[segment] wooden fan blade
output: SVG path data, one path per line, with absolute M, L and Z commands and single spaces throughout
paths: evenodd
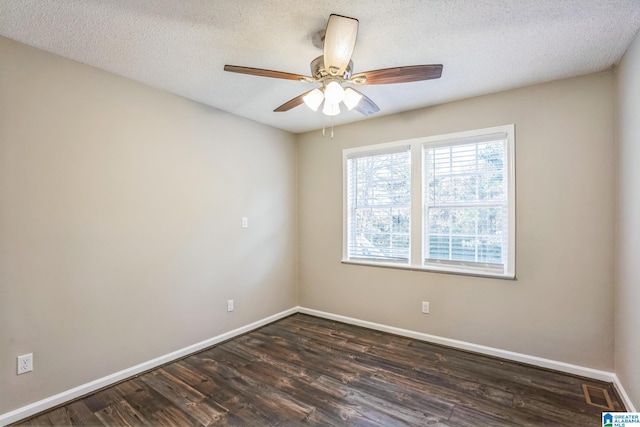
M 274 112 L 283 112 L 288 111 L 304 103 L 303 97 L 310 93 L 313 89 L 311 90 L 306 92 L 286 102 L 280 106 L 275 109 Z
M 324 62 L 325 70 L 330 74 L 334 76 L 343 76 L 349 64 L 356 42 L 358 27 L 358 20 L 340 15 L 332 14 L 329 18 L 325 32 L 324 45 Z
M 430 65 L 421 65 L 398 67 L 384 69 L 374 70 L 356 74 L 351 77 L 350 81 L 357 84 L 363 84 L 367 85 L 378 84 L 390 84 L 412 82 L 440 78 L 442 73 L 443 64 L 432 64 Z M 358 81 L 363 79 L 367 79 L 362 83 Z
M 306 81 L 306 79 L 311 79 L 310 77 L 289 73 L 277 71 L 255 68 L 241 66 L 229 65 L 225 65 L 224 68 L 225 71 L 259 76 L 266 77 L 284 79 L 302 81 Z
M 380 109 L 372 100 L 362 93 L 351 87 L 350 89 L 357 93 L 362 97 L 360 101 L 353 109 L 357 111 L 366 116 L 369 116 L 379 112 Z

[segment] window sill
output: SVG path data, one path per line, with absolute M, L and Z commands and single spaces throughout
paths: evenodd
M 514 274 L 504 274 L 489 272 L 466 270 L 461 270 L 450 268 L 441 268 L 430 266 L 417 266 L 406 264 L 389 263 L 368 261 L 346 260 L 342 259 L 341 263 L 345 264 L 396 269 L 414 271 L 438 273 L 477 277 L 501 279 L 506 280 L 517 280 Z

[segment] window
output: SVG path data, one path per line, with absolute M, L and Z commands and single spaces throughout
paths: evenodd
M 478 138 L 458 139 L 452 141 L 427 143 L 423 145 L 424 252 L 424 264 L 436 266 L 449 265 L 472 270 L 504 272 L 508 256 L 508 210 L 506 158 L 507 148 L 507 134 L 501 133 L 493 135 L 485 135 Z
M 514 125 L 492 128 L 344 150 L 344 262 L 510 278 L 515 277 L 515 218 Z M 422 217 L 411 221 L 411 213 Z
M 409 263 L 411 192 L 411 161 L 409 147 L 404 146 L 388 150 L 378 150 L 372 153 L 356 153 L 347 156 L 347 166 L 348 184 L 347 188 L 348 210 L 348 253 L 350 259 L 374 260 L 403 263 Z

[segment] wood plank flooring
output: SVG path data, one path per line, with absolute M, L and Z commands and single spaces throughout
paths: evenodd
M 586 404 L 581 384 L 604 388 L 610 393 L 616 412 L 625 410 L 611 384 L 604 383 L 436 345 L 301 314 L 296 314 L 206 350 L 148 372 L 17 424 L 23 426 L 209 426 L 293 426 L 304 425 L 327 426 L 438 426 L 443 427 L 480 426 L 600 426 L 602 409 Z

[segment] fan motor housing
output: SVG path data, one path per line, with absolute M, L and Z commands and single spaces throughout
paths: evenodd
M 324 56 L 319 56 L 313 60 L 310 65 L 311 71 L 311 75 L 317 79 L 322 79 L 331 75 L 325 70 L 324 64 Z M 339 77 L 343 79 L 348 80 L 352 74 L 353 65 L 353 61 L 349 61 L 348 65 L 343 76 L 330 76 L 333 77 Z

